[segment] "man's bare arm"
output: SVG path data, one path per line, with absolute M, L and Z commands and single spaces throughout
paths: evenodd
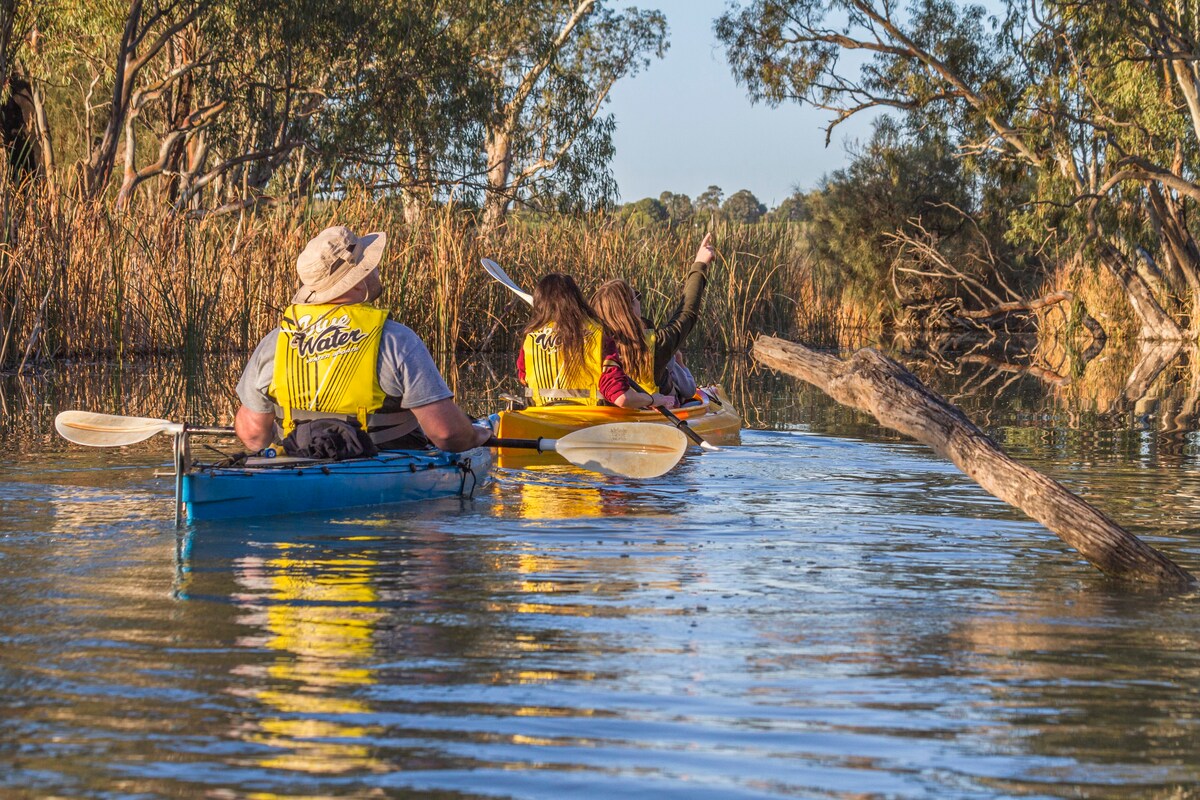
M 271 444 L 274 434 L 274 414 L 270 412 L 263 413 L 255 412 L 243 405 L 239 408 L 235 417 L 234 426 L 235 433 L 249 451 L 257 451 Z
M 451 452 L 460 452 L 482 445 L 490 436 L 490 432 L 471 424 L 470 420 L 451 398 L 448 398 L 411 409 L 424 433 L 437 448 Z

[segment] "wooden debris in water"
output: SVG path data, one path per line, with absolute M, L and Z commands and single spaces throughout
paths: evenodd
M 1196 579 L 1185 569 L 1114 522 L 1109 517 L 1053 479 L 1009 457 L 998 444 L 971 422 L 962 411 L 922 384 L 910 371 L 872 348 L 861 349 L 845 360 L 775 337 L 760 336 L 754 343 L 753 354 L 760 363 L 811 383 L 842 404 L 868 412 L 882 424 L 926 444 L 955 465 L 993 495 L 1019 509 L 1047 527 L 1102 572 L 1115 578 L 1186 589 Z

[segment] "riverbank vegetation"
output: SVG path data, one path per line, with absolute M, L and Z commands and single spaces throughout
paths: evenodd
M 1200 249 L 1194 233 L 1194 206 L 1200 198 L 1200 59 L 1200 17 L 1195 2 L 1158 2 L 1009 0 L 996 8 L 927 0 L 902 5 L 862 0 L 753 0 L 729 9 L 716 24 L 734 70 L 755 97 L 771 102 L 805 101 L 830 111 L 833 126 L 856 114 L 886 111 L 898 114 L 905 142 L 951 147 L 967 179 L 974 221 L 1001 220 L 1005 241 L 1018 258 L 1010 262 L 1045 271 L 1056 282 L 1071 283 L 1098 266 L 1111 276 L 1134 321 L 1130 332 L 1147 341 L 1194 338 L 1200 321 Z M 920 223 L 899 234 L 942 252 L 953 265 L 956 256 Z
M 309 237 L 327 223 L 390 233 L 384 302 L 439 352 L 512 348 L 525 310 L 483 276 L 478 257 L 494 257 L 523 285 L 550 269 L 570 270 L 587 286 L 618 274 L 641 286 L 654 315 L 669 314 L 687 261 L 704 232 L 715 230 L 720 252 L 694 347 L 741 351 L 759 331 L 831 345 L 854 333 L 912 329 L 957 334 L 1052 330 L 1089 352 L 1107 337 L 1183 340 L 1200 326 L 1200 246 L 1192 234 L 1200 132 L 1200 30 L 1181 6 L 1008 2 L 994 17 L 980 7 L 921 0 L 903 10 L 862 0 L 755 0 L 733 4 L 715 25 L 735 75 L 754 97 L 770 102 L 804 101 L 831 111 L 832 127 L 853 114 L 885 110 L 846 166 L 770 210 L 747 190 L 709 189 L 694 199 L 671 191 L 618 206 L 611 171 L 614 121 L 603 109 L 615 82 L 637 74 L 668 47 L 665 16 L 598 0 L 396 0 L 364 6 L 344 0 L 181 0 L 116 4 L 0 0 L 0 131 L 7 156 L 0 179 L 0 370 L 60 357 L 246 349 L 273 324 L 293 285 L 292 259 Z

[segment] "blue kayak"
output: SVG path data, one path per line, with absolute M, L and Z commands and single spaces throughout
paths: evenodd
M 469 496 L 490 480 L 493 458 L 491 448 L 479 448 L 456 454 L 434 450 L 414 451 L 385 451 L 372 458 L 331 461 L 285 457 L 248 459 L 244 464 L 229 466 L 193 464 L 182 476 L 179 495 L 188 523 L 235 518 L 325 511 L 423 500 L 454 496 Z

